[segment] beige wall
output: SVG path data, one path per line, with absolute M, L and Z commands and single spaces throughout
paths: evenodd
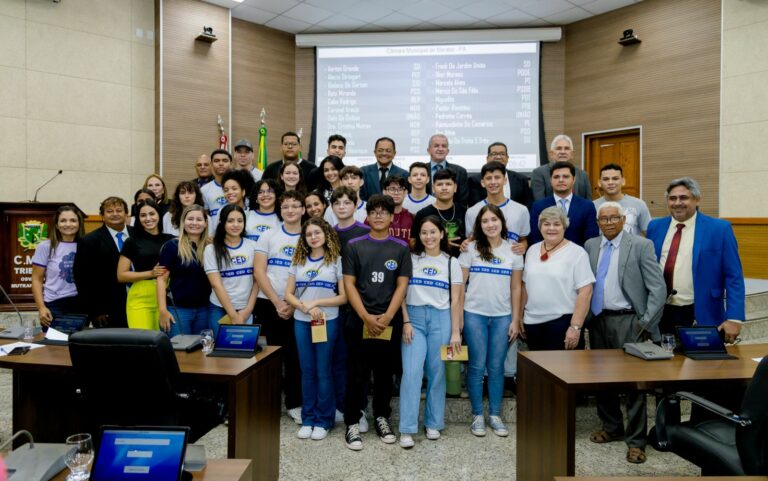
M 768 134 L 768 89 L 765 84 L 768 73 L 768 57 L 765 51 L 768 40 L 768 2 L 758 1 L 722 0 L 723 25 L 722 104 L 721 130 L 720 199 L 722 217 L 768 217 L 768 212 L 763 193 L 768 182 L 768 164 L 765 154 L 764 144 Z
M 35 0 L 0 0 L 0 103 L 0 201 L 15 201 L 32 199 L 35 189 L 62 168 L 65 172 L 38 195 L 40 201 L 74 201 L 88 213 L 97 213 L 100 200 L 109 195 L 132 196 L 137 186 L 154 167 L 154 41 L 147 38 L 147 34 L 155 35 L 153 0 L 66 0 L 60 3 Z

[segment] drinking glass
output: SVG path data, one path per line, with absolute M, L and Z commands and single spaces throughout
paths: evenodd
M 83 481 L 89 479 L 89 466 L 93 458 L 93 447 L 91 434 L 86 433 L 80 433 L 68 437 L 64 443 L 68 446 L 68 450 L 65 456 L 65 462 L 71 473 L 66 479 L 69 481 Z
M 30 319 L 24 320 L 22 325 L 24 329 L 22 339 L 25 342 L 32 342 L 34 338 L 34 321 Z
M 210 353 L 212 351 L 213 341 L 213 331 L 210 329 L 205 329 L 200 332 L 201 337 L 201 341 L 203 346 L 203 353 L 206 354 Z
M 661 345 L 664 350 L 671 353 L 673 352 L 676 346 L 676 343 L 674 334 L 662 334 L 662 341 Z

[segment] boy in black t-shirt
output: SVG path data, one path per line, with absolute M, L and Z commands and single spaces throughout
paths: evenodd
M 402 330 L 402 318 L 401 307 L 412 271 L 410 252 L 405 242 L 389 236 L 389 227 L 392 221 L 395 206 L 391 197 L 377 194 L 370 197 L 366 206 L 368 223 L 372 229 L 369 234 L 351 240 L 346 247 L 342 260 L 344 284 L 352 311 L 346 322 L 345 330 L 348 352 L 348 378 L 344 416 L 347 429 L 345 438 L 346 446 L 354 451 L 362 449 L 359 421 L 363 391 L 372 370 L 374 377 L 373 410 L 377 434 L 383 442 L 390 444 L 396 440 L 388 419 L 391 413 L 392 381 Z M 364 332 L 371 338 L 363 340 Z
M 448 235 L 449 253 L 455 257 L 459 257 L 461 244 L 465 237 L 465 222 L 466 208 L 454 202 L 454 195 L 457 190 L 456 176 L 453 171 L 447 169 L 437 170 L 434 176 L 432 190 L 436 200 L 434 204 L 420 210 L 415 216 L 413 225 L 418 226 L 423 218 L 430 215 L 440 217 Z M 411 239 L 414 239 L 418 232 L 411 230 Z

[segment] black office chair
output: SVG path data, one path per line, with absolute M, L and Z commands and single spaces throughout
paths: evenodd
M 738 415 L 730 410 L 691 393 L 679 392 L 662 400 L 657 409 L 655 430 L 659 445 L 665 451 L 670 451 L 700 467 L 704 476 L 725 476 L 768 475 L 768 355 L 759 364 L 742 400 L 741 411 Z M 680 412 L 679 403 L 681 398 L 686 399 L 720 416 L 699 422 L 680 422 Z
M 194 442 L 219 422 L 217 403 L 209 397 L 204 399 L 189 393 L 182 384 L 180 369 L 175 354 L 168 336 L 159 331 L 121 328 L 83 330 L 69 336 L 69 351 L 83 403 L 84 412 L 82 418 L 90 421 L 86 427 L 96 433 L 100 425 L 146 425 L 169 426 L 185 425 L 191 427 L 190 440 Z

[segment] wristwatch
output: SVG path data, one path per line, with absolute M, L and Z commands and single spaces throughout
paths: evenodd
M 571 324 L 573 325 L 568 326 L 578 332 L 582 329 L 582 326 L 578 325 L 575 325 Z

